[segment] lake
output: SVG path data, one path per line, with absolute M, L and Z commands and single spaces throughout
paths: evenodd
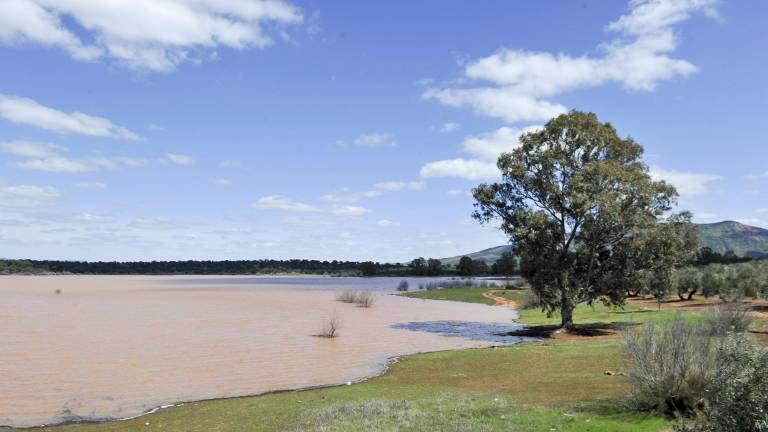
M 502 335 L 514 328 L 515 310 L 476 304 L 411 299 L 390 295 L 401 279 L 397 278 L 263 277 L 211 276 L 0 276 L 0 425 L 30 426 L 82 419 L 116 419 L 139 415 L 159 406 L 187 401 L 258 394 L 277 390 L 346 383 L 382 372 L 391 357 L 421 352 L 516 343 L 521 339 Z M 375 292 L 375 304 L 369 309 L 335 301 L 336 292 L 352 288 Z M 324 319 L 336 315 L 342 322 L 340 336 L 332 340 L 316 337 Z M 410 279 L 411 290 L 429 279 Z

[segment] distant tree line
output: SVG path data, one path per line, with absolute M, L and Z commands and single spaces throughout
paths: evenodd
M 277 274 L 281 273 L 324 274 L 342 276 L 457 276 L 511 275 L 516 272 L 516 261 L 511 254 L 505 253 L 496 263 L 489 267 L 484 261 L 474 260 L 466 256 L 461 258 L 458 266 L 445 265 L 438 259 L 416 258 L 408 264 L 396 263 L 382 263 L 370 261 L 359 262 L 353 261 L 287 260 L 253 260 L 207 261 L 188 260 L 184 261 L 131 261 L 127 262 L 105 261 L 17 260 L 0 260 L 0 274 L 108 274 L 112 275 L 137 274 L 163 275 L 186 274 L 219 275 L 236 274 Z

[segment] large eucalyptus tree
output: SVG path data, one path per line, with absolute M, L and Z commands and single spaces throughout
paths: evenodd
M 630 138 L 621 138 L 610 123 L 601 123 L 594 113 L 573 111 L 550 120 L 542 130 L 522 135 L 519 147 L 500 156 L 497 163 L 503 179 L 498 183 L 479 185 L 473 192 L 476 201 L 474 217 L 483 223 L 499 220 L 501 229 L 509 236 L 515 252 L 521 258 L 521 270 L 547 311 L 561 313 L 563 328 L 573 329 L 573 310 L 578 303 L 600 301 L 610 304 L 623 304 L 627 286 L 634 283 L 640 270 L 650 270 L 662 262 L 675 261 L 683 251 L 672 248 L 656 248 L 651 254 L 645 249 L 652 239 L 670 229 L 658 229 L 678 196 L 674 187 L 662 181 L 654 181 L 649 174 L 649 169 L 641 160 L 644 148 Z

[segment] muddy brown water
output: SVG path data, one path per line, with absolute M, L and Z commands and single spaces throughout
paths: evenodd
M 391 279 L 188 277 L 112 276 L 0 276 L 0 425 L 23 426 L 50 424 L 75 419 L 111 419 L 135 416 L 162 405 L 185 401 L 256 394 L 272 391 L 355 381 L 382 371 L 389 357 L 419 352 L 515 343 L 515 339 L 475 337 L 480 323 L 503 328 L 516 317 L 513 309 L 455 302 L 408 299 L 387 294 L 400 281 Z M 368 310 L 335 301 L 336 291 L 357 287 L 375 292 L 376 303 Z M 334 314 L 342 320 L 339 338 L 327 339 L 315 337 L 324 318 Z M 419 323 L 427 323 L 428 331 L 419 331 Z M 440 326 L 449 326 L 448 332 L 440 332 Z

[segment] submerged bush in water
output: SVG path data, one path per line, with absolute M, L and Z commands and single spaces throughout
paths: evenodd
M 338 336 L 338 332 L 341 327 L 341 321 L 335 314 L 330 317 L 326 319 L 322 322 L 319 334 L 316 336 L 327 338 L 333 338 Z
M 409 289 L 409 284 L 407 280 L 401 280 L 397 287 L 397 291 L 402 292 L 407 292 Z
M 354 303 L 361 307 L 371 307 L 374 302 L 374 296 L 371 292 L 359 290 L 344 290 L 336 295 L 336 300 L 347 303 Z

